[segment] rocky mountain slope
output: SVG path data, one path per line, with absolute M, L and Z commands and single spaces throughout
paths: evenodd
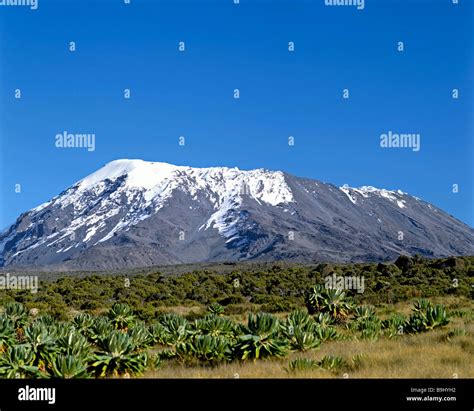
M 21 215 L 13 225 L 0 235 L 0 266 L 58 269 L 115 269 L 156 265 L 216 261 L 269 260 L 352 262 L 388 260 L 402 254 L 436 257 L 474 254 L 474 230 L 436 207 L 403 192 L 365 187 L 358 188 L 340 187 L 314 180 L 300 178 L 281 172 L 260 169 L 245 171 L 234 168 L 196 168 L 136 160 L 115 160 L 78 182 L 48 202 Z

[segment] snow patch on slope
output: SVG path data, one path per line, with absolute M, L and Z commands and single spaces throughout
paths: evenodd
M 350 192 L 350 188 L 346 185 L 345 185 L 341 187 L 340 186 L 340 190 L 346 194 L 349 199 L 353 204 L 357 204 L 357 200 L 354 195 L 353 197 Z
M 406 208 L 406 201 L 403 199 L 399 199 L 406 194 L 400 190 L 393 191 L 384 189 L 379 189 L 372 186 L 364 186 L 357 188 L 353 188 L 345 185 L 341 187 L 340 186 L 340 190 L 345 193 L 353 204 L 357 204 L 357 196 L 353 194 L 358 194 L 364 198 L 368 198 L 372 195 L 376 195 L 383 198 L 396 203 L 399 208 Z
M 239 213 L 235 211 L 240 208 L 245 197 L 252 198 L 260 204 L 263 203 L 273 206 L 277 206 L 294 202 L 294 200 L 291 190 L 285 181 L 284 174 L 280 172 L 272 172 L 261 169 L 248 171 L 242 171 L 238 169 L 225 169 L 221 183 L 213 187 L 213 192 L 217 193 L 216 200 L 214 204 L 215 211 L 208 220 L 200 229 L 216 228 L 220 234 L 229 239 L 234 237 L 237 233 L 237 225 L 240 220 Z

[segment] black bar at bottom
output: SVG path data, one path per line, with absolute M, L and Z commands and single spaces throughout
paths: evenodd
M 295 409 L 299 405 L 309 406 L 313 410 L 326 406 L 334 410 L 346 407 L 350 409 L 399 410 L 474 410 L 474 379 L 392 379 L 388 380 L 376 379 L 333 379 L 329 380 L 313 379 L 298 380 L 254 379 L 204 380 L 177 379 L 171 380 L 153 379 L 104 379 L 102 380 L 0 380 L 0 411 L 7 411 L 29 409 L 70 410 L 74 409 L 89 410 L 102 409 L 106 410 L 127 409 L 138 410 L 147 408 L 154 409 L 187 409 L 222 409 L 240 407 L 244 410 L 254 410 L 258 407 L 267 410 L 273 407 L 280 409 L 285 406 Z M 55 389 L 53 398 L 53 391 L 43 389 Z

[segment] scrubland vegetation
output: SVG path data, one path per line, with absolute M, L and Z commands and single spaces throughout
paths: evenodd
M 113 377 L 188 378 L 321 378 L 474 377 L 470 364 L 474 353 L 472 285 L 474 258 L 454 258 L 435 260 L 402 257 L 392 264 L 330 265 L 287 267 L 274 264 L 256 271 L 243 271 L 239 266 L 227 273 L 199 271 L 169 276 L 157 272 L 129 277 L 123 274 L 42 281 L 37 294 L 25 290 L 0 290 L 0 378 L 90 378 Z M 364 276 L 365 292 L 324 288 L 324 277 L 333 274 L 344 276 Z

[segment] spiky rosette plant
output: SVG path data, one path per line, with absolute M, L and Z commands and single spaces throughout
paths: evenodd
M 73 320 L 72 322 L 73 326 L 83 334 L 87 334 L 88 330 L 93 326 L 94 322 L 94 317 L 93 317 L 89 314 L 85 313 L 81 313 L 77 315 L 76 315 Z
M 125 330 L 132 325 L 135 319 L 135 316 L 131 308 L 127 304 L 115 303 L 112 308 L 108 311 L 107 316 L 115 328 L 121 330 Z
M 173 346 L 179 343 L 183 342 L 187 340 L 191 333 L 190 324 L 185 318 L 173 313 L 162 315 L 159 319 L 159 323 L 163 327 L 162 332 L 163 332 L 162 339 L 164 344 Z
M 71 356 L 81 358 L 86 360 L 90 358 L 92 354 L 92 347 L 89 343 L 85 337 L 76 330 L 72 330 L 66 335 L 64 335 L 58 338 L 56 342 L 57 348 L 59 353 L 65 356 Z
M 223 306 L 218 303 L 211 303 L 208 307 L 208 309 L 207 309 L 210 314 L 219 315 L 223 315 L 225 310 Z
M 405 330 L 406 328 L 407 332 L 413 334 L 425 331 L 427 330 L 427 321 L 426 317 L 423 313 L 419 312 L 417 313 L 412 313 L 407 321 L 405 325 Z
M 156 354 L 160 359 L 161 360 L 169 360 L 173 359 L 177 357 L 177 354 L 175 350 L 167 348 L 160 351 Z
M 24 329 L 24 339 L 34 356 L 33 366 L 34 365 L 38 366 L 43 371 L 58 350 L 55 344 L 55 340 L 46 327 L 40 323 L 34 323 Z
M 310 314 L 315 314 L 320 312 L 324 312 L 325 304 L 325 291 L 324 287 L 320 284 L 316 284 L 315 286 L 310 287 L 305 296 L 305 302 L 307 309 Z
M 412 308 L 412 312 L 417 313 L 424 313 L 428 310 L 426 309 L 432 308 L 432 302 L 426 299 L 419 299 L 415 301 Z
M 280 337 L 280 327 L 278 319 L 272 315 L 265 313 L 258 313 L 257 315 L 249 314 L 247 326 L 242 328 L 244 335 L 240 336 L 236 348 L 237 357 L 243 360 L 264 358 L 273 356 L 278 357 L 282 357 L 288 354 L 288 342 L 284 339 Z
M 149 333 L 151 337 L 153 344 L 168 345 L 173 345 L 171 341 L 171 337 L 169 333 L 167 328 L 160 323 L 152 323 L 148 328 Z
M 194 322 L 193 331 L 194 334 L 198 334 L 216 336 L 224 336 L 231 339 L 234 339 L 236 332 L 236 325 L 231 321 L 227 319 L 211 314 L 199 319 Z
M 345 359 L 339 356 L 329 355 L 327 355 L 323 357 L 316 363 L 319 367 L 329 371 L 336 372 L 343 368 L 348 366 L 348 365 L 345 360 Z
M 449 342 L 454 338 L 457 337 L 461 337 L 466 335 L 466 329 L 462 328 L 455 328 L 451 330 L 444 336 L 444 338 L 445 340 Z
M 313 316 L 315 322 L 320 326 L 323 327 L 327 327 L 333 325 L 335 321 L 334 320 L 333 318 L 329 313 L 325 312 L 320 312 Z
M 292 350 L 305 351 L 316 348 L 320 345 L 321 342 L 316 333 L 317 324 L 313 320 L 307 312 L 301 310 L 297 310 L 290 313 L 290 314 L 285 322 L 281 323 L 281 327 L 283 334 L 287 339 Z
M 44 314 L 36 318 L 35 323 L 37 323 L 41 324 L 45 326 L 51 326 L 55 325 L 55 321 L 53 317 L 52 316 L 47 314 Z
M 355 308 L 354 313 L 354 317 L 353 321 L 349 324 L 349 328 L 355 331 L 361 331 L 360 337 L 364 339 L 376 340 L 380 334 L 382 329 L 382 322 L 377 316 L 374 308 L 370 306 L 360 306 Z
M 396 314 L 382 321 L 382 328 L 385 334 L 390 338 L 403 335 L 405 330 L 406 322 L 406 317 L 401 314 Z
M 28 320 L 28 315 L 27 311 L 24 306 L 20 303 L 16 302 L 12 302 L 5 305 L 4 316 L 10 319 L 13 323 L 15 329 L 21 329 L 27 324 Z
M 306 294 L 305 301 L 309 314 L 323 313 L 327 313 L 337 322 L 344 322 L 353 310 L 354 306 L 352 300 L 348 298 L 343 290 L 332 288 L 328 289 L 319 284 L 310 288 Z
M 337 322 L 343 322 L 350 314 L 353 308 L 353 304 L 351 300 L 347 298 L 345 292 L 341 290 L 337 289 L 326 289 L 324 311 L 328 312 Z
M 0 316 L 0 354 L 6 350 L 10 346 L 16 343 L 16 334 L 14 324 L 12 320 L 5 316 Z
M 187 361 L 194 359 L 214 365 L 220 362 L 229 361 L 232 357 L 232 344 L 231 340 L 223 336 L 201 335 L 196 335 L 191 341 L 179 343 L 176 347 L 176 353 L 182 360 Z
M 146 352 L 135 352 L 135 347 L 132 340 L 129 335 L 119 331 L 113 331 L 110 335 L 100 340 L 99 345 L 100 351 L 96 353 L 92 367 L 96 374 L 101 377 L 108 376 L 118 376 L 127 373 L 140 374 L 145 370 L 148 358 Z
M 58 323 L 46 327 L 47 330 L 51 337 L 56 340 L 60 338 L 64 337 L 68 335 L 72 332 L 78 332 L 71 323 Z
M 308 313 L 302 310 L 295 310 L 289 314 L 285 322 L 281 324 L 282 330 L 286 333 L 292 334 L 291 330 L 295 328 L 299 328 L 303 330 L 313 330 L 316 324 Z
M 152 335 L 146 325 L 142 323 L 136 323 L 133 327 L 128 329 L 127 333 L 130 337 L 134 345 L 139 349 L 144 349 L 149 347 L 153 345 L 154 339 Z
M 289 342 L 291 349 L 304 352 L 309 350 L 318 348 L 321 343 L 321 341 L 316 333 L 303 330 L 299 326 L 294 329 L 293 335 L 289 338 Z
M 81 378 L 86 378 L 90 377 L 90 373 L 88 371 L 88 366 L 86 358 L 74 355 L 60 354 L 54 358 L 49 369 L 50 375 L 54 378 L 68 379 Z
M 354 309 L 354 321 L 360 321 L 369 320 L 375 318 L 376 316 L 375 308 L 371 306 L 359 306 Z
M 434 329 L 435 328 L 447 325 L 450 321 L 445 308 L 443 305 L 432 306 L 431 302 L 422 299 L 415 302 L 410 316 L 405 326 L 408 332 L 413 333 L 422 332 Z
M 27 345 L 15 345 L 13 346 L 9 346 L 0 358 L 0 376 L 3 378 L 38 378 L 44 376 L 38 367 L 34 365 L 35 355 Z
M 445 306 L 440 304 L 426 310 L 427 326 L 427 330 L 431 330 L 435 328 L 444 326 L 448 324 L 450 320 L 449 319 Z
M 318 325 L 315 330 L 315 333 L 318 339 L 323 342 L 326 341 L 336 340 L 340 338 L 336 328 L 332 326 L 327 326 L 323 327 Z
M 149 357 L 148 360 L 147 366 L 156 371 L 157 370 L 161 369 L 163 364 L 161 356 L 157 353 Z
M 288 365 L 288 370 L 286 371 L 304 371 L 313 370 L 318 368 L 318 363 L 314 360 L 309 359 L 305 358 L 297 358 L 297 359 L 290 361 Z
M 378 339 L 378 338 L 381 333 L 381 321 L 378 319 L 373 319 L 369 320 L 365 320 L 360 323 L 360 330 L 361 332 L 360 337 L 363 339 L 373 340 L 374 341 Z
M 92 325 L 89 329 L 83 331 L 84 333 L 90 341 L 96 344 L 100 342 L 103 339 L 110 335 L 111 332 L 115 330 L 115 329 L 111 322 L 105 317 L 97 317 L 94 321 Z

